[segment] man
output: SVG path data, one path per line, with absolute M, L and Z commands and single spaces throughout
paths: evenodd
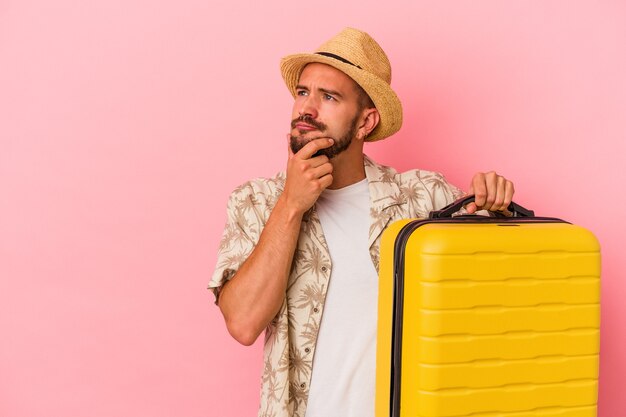
M 391 70 L 387 55 L 367 33 L 348 28 L 321 46 L 316 53 L 286 56 L 280 64 L 283 77 L 294 98 L 287 169 L 272 179 L 256 179 L 236 188 L 228 201 L 228 220 L 220 246 L 217 267 L 210 284 L 231 336 L 248 346 L 265 330 L 264 362 L 259 416 L 298 417 L 370 417 L 374 412 L 375 358 L 378 257 L 381 233 L 389 223 L 402 218 L 423 217 L 460 197 L 462 193 L 436 173 L 418 170 L 401 173 L 375 163 L 363 154 L 363 142 L 384 139 L 399 130 L 402 122 L 402 106 L 390 86 Z M 478 209 L 505 210 L 513 195 L 513 183 L 493 173 L 475 175 L 469 187 L 477 201 L 466 208 L 470 214 Z

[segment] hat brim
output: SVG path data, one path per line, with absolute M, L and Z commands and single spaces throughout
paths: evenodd
M 370 142 L 385 139 L 398 131 L 402 124 L 402 107 L 399 99 L 388 83 L 376 76 L 353 65 L 345 63 L 333 58 L 317 54 L 305 53 L 289 55 L 281 60 L 280 67 L 283 78 L 292 96 L 296 97 L 296 90 L 302 70 L 309 63 L 322 63 L 333 67 L 343 72 L 350 77 L 369 95 L 380 115 L 380 120 L 377 126 L 364 141 Z

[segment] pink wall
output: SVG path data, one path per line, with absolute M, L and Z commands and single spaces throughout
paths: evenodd
M 206 286 L 214 263 L 229 191 L 248 177 L 272 174 L 283 167 L 291 100 L 277 70 L 280 56 L 313 48 L 346 25 L 367 29 L 387 50 L 394 67 L 394 86 L 405 105 L 405 126 L 394 138 L 369 146 L 368 154 L 403 169 L 416 166 L 441 171 L 463 187 L 476 170 L 495 169 L 516 180 L 518 201 L 544 215 L 560 216 L 593 230 L 603 245 L 602 335 L 600 417 L 624 416 L 626 379 L 626 268 L 622 248 L 626 141 L 626 3 L 619 1 L 509 1 L 439 2 L 321 1 L 314 4 L 233 1 L 219 7 L 206 0 L 154 1 L 3 0 L 0 7 L 0 415 L 7 417 L 64 416 L 248 416 L 256 414 L 261 345 L 245 349 L 230 339 Z

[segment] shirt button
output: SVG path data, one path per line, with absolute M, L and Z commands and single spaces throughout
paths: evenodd
M 305 383 L 301 383 L 300 386 L 301 389 L 305 389 L 306 385 Z
M 316 307 L 312 310 L 316 313 L 320 312 L 318 311 L 320 310 Z
M 324 272 L 328 271 L 327 270 L 327 267 L 324 266 L 320 269 Z
M 305 347 L 305 352 L 308 353 L 310 353 L 311 349 L 307 347 L 306 349 Z

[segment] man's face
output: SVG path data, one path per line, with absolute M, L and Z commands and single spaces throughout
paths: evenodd
M 356 134 L 360 113 L 358 103 L 358 94 L 353 80 L 342 72 L 330 66 L 317 63 L 307 64 L 302 72 L 296 90 L 296 95 L 292 115 L 290 145 L 293 152 L 298 152 L 305 144 L 314 139 L 325 137 L 334 139 L 334 144 L 330 147 L 317 152 L 332 158 L 347 149 Z

